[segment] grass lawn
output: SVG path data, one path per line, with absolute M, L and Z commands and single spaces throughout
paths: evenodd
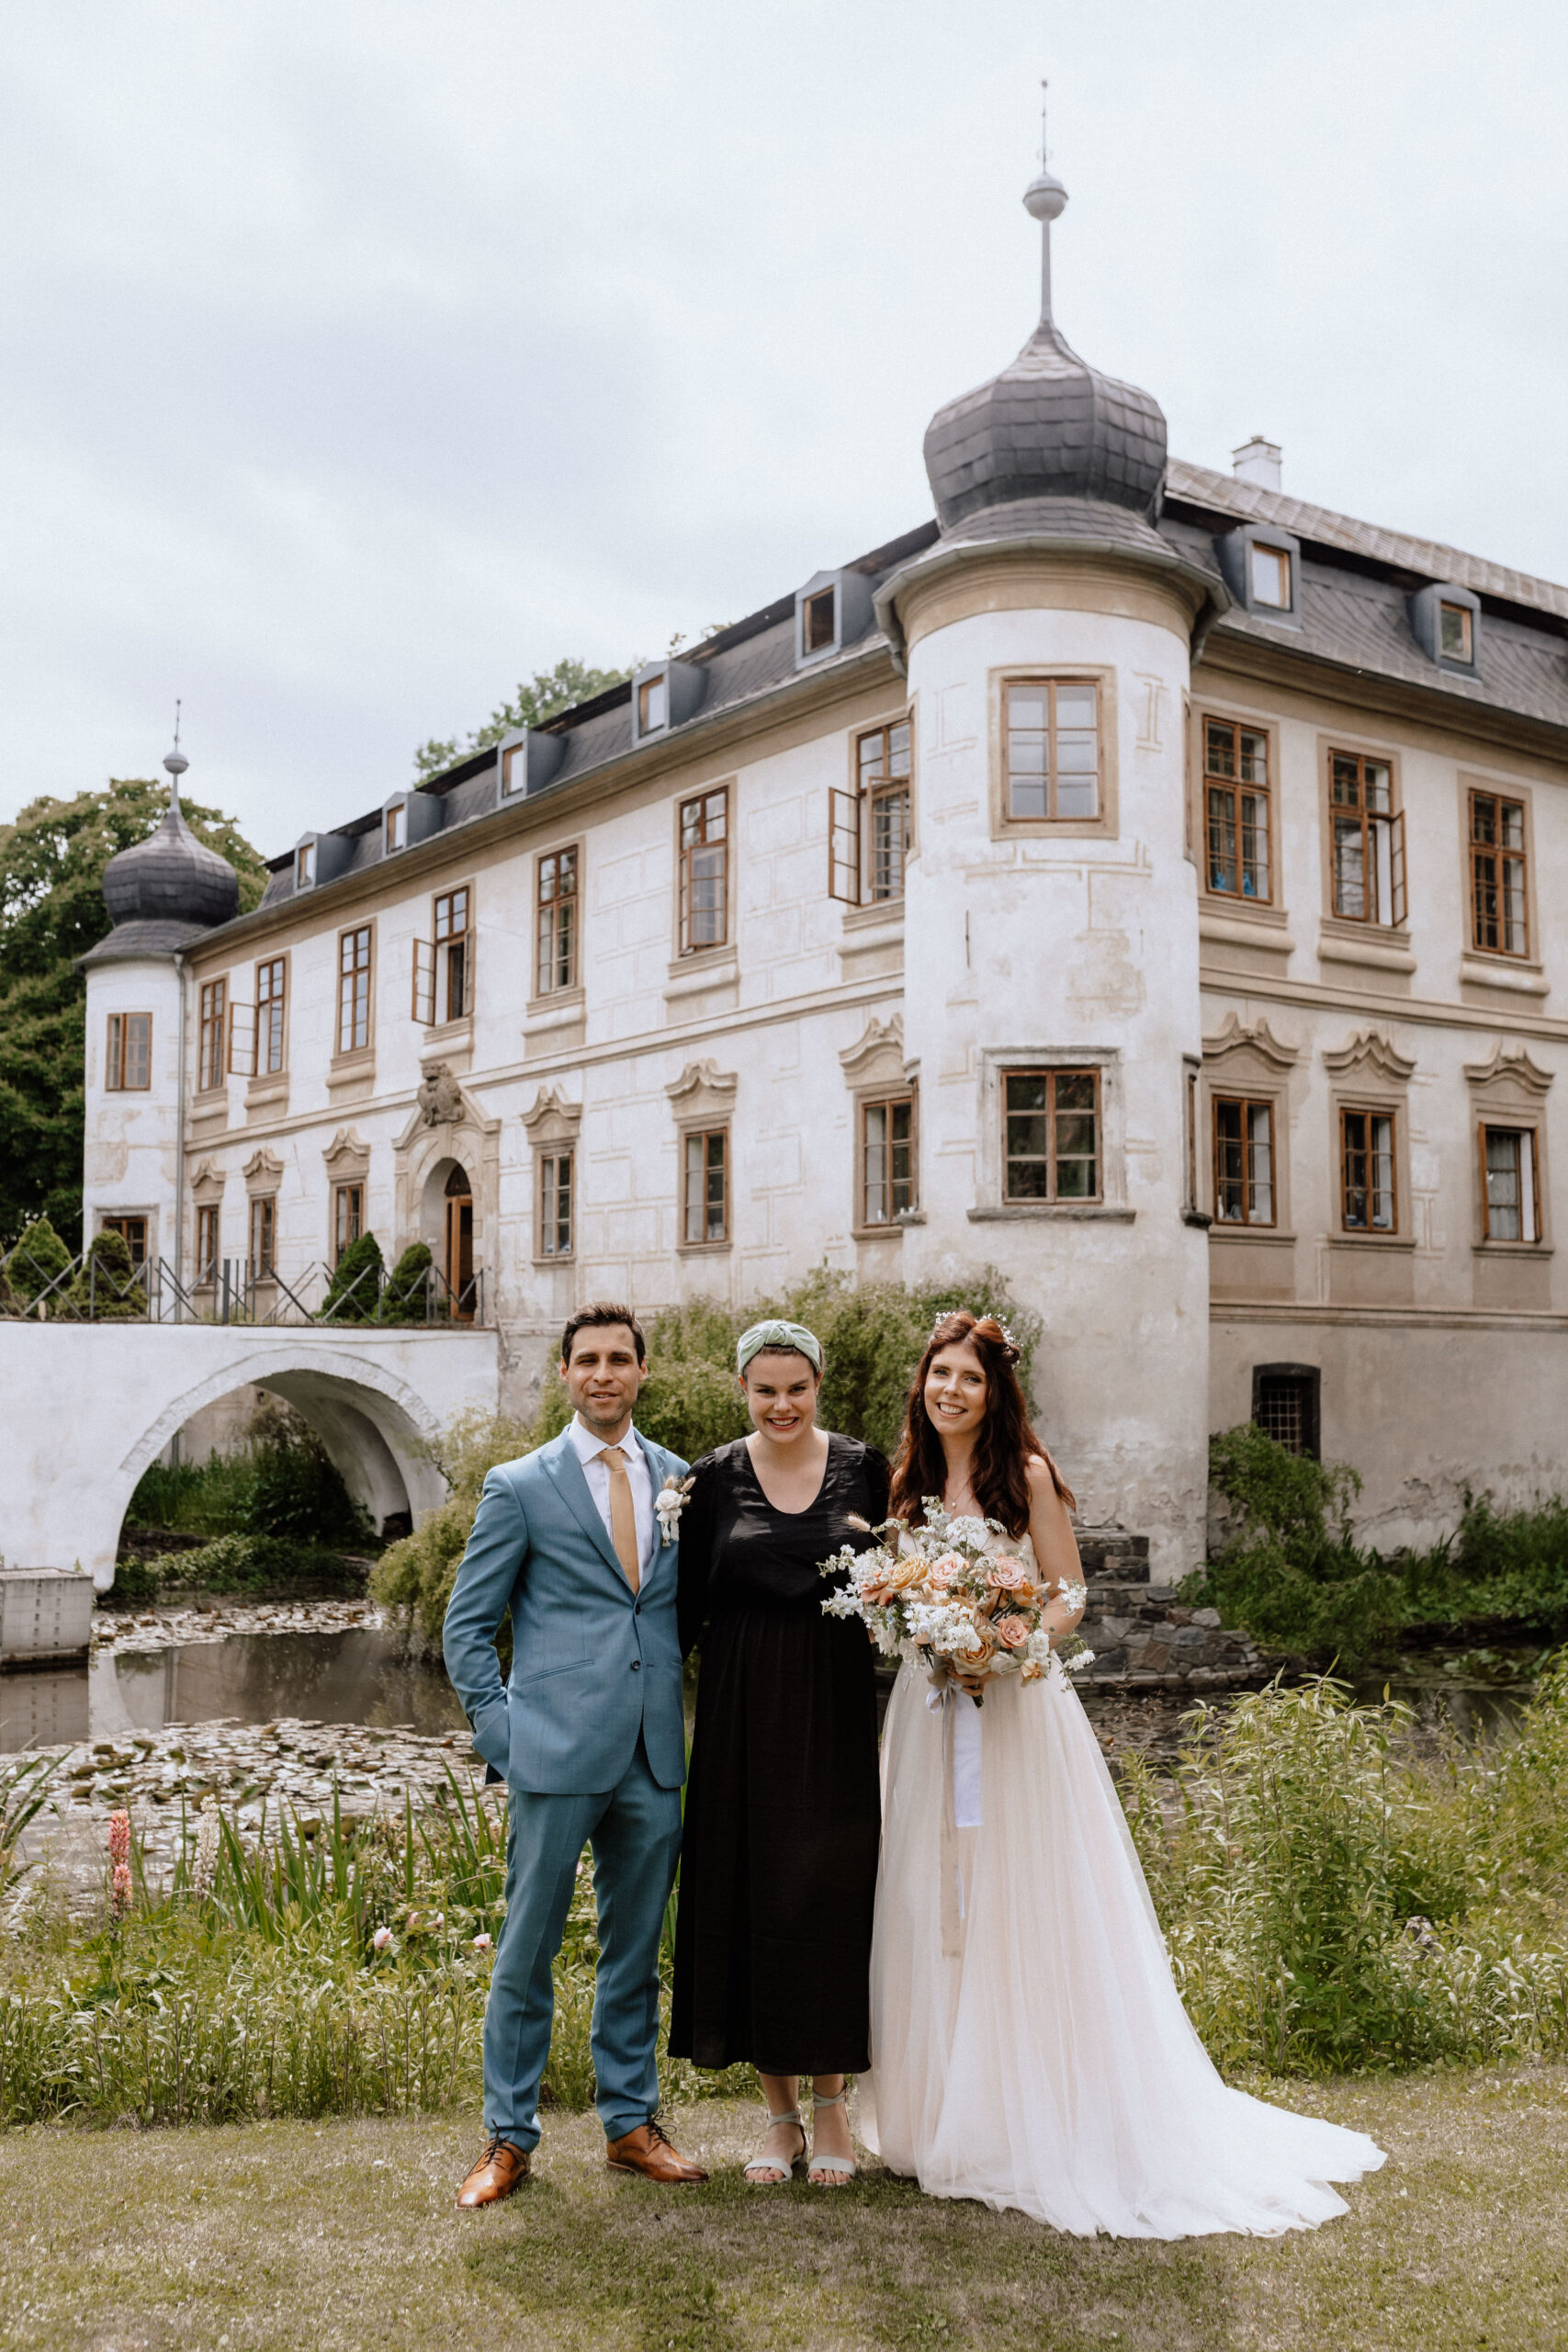
M 753 2145 L 757 2110 L 742 2103 L 703 2102 L 671 2118 L 678 2143 L 716 2169 L 705 2189 L 658 2190 L 603 2170 L 603 2141 L 591 2116 L 549 2118 L 536 2178 L 502 2209 L 459 2216 L 451 2199 L 479 2138 L 475 2125 L 444 2117 L 141 2132 L 34 2127 L 0 2134 L 0 2346 L 55 2352 L 174 2352 L 174 2347 L 459 2352 L 495 2346 L 609 2347 L 624 2352 L 740 2352 L 741 2347 L 982 2346 L 1175 2352 L 1251 2346 L 1288 2352 L 1473 2352 L 1476 2346 L 1560 2347 L 1568 2342 L 1568 2067 L 1292 2087 L 1290 2102 L 1371 2132 L 1390 2152 L 1384 2171 L 1348 2191 L 1352 2213 L 1318 2232 L 1273 2242 L 1220 2237 L 1172 2245 L 1066 2240 L 1018 2216 L 933 2201 L 876 2170 L 843 2192 L 747 2190 L 738 2168 Z

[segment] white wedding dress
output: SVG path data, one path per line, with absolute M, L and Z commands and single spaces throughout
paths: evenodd
M 1266 2234 L 1317 2224 L 1348 2209 L 1330 2183 L 1356 2179 L 1385 2160 L 1368 2136 L 1259 2102 L 1224 2085 L 1187 2018 L 1114 1784 L 1070 1677 L 1054 1658 L 1043 1680 L 992 1679 L 980 1710 L 957 1690 L 937 1705 L 923 1665 L 904 1663 L 890 1702 L 882 1747 L 883 1834 L 872 1956 L 870 2075 L 862 2077 L 859 2119 L 865 2144 L 931 2195 L 1018 2209 L 1066 2233 L 1170 2239 L 1224 2231 Z M 1005 1548 L 1033 1563 L 1029 1540 Z

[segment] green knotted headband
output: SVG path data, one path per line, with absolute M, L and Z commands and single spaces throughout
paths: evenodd
M 822 1348 L 817 1337 L 806 1327 L 780 1318 L 770 1318 L 755 1324 L 743 1333 L 737 1343 L 737 1369 L 743 1374 L 751 1359 L 761 1352 L 771 1351 L 798 1352 L 805 1356 L 818 1374 L 822 1368 Z

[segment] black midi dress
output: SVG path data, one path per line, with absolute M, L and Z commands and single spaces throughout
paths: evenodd
M 832 1586 L 818 1565 L 846 1544 L 864 1550 L 873 1538 L 848 1524 L 852 1513 L 874 1525 L 886 1517 L 889 1473 L 885 1457 L 857 1441 L 831 1435 L 822 1487 L 807 1510 L 784 1513 L 767 1502 L 743 1439 L 700 1461 L 680 1526 L 680 1614 L 682 1652 L 702 1642 L 696 1719 L 684 1814 L 670 2051 L 712 2069 L 749 2060 L 769 2075 L 855 2073 L 869 2065 L 869 1966 L 880 1827 L 874 1655 L 862 1624 L 822 1614 Z

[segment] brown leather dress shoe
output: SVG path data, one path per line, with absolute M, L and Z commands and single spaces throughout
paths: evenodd
M 606 2142 L 606 2164 L 609 2168 L 629 2171 L 657 2183 L 700 2183 L 708 2179 L 705 2171 L 682 2157 L 655 2119 L 616 2140 Z
M 529 2176 L 531 2162 L 530 2153 L 494 2134 L 462 2184 L 457 2202 L 459 2208 L 477 2208 L 505 2199 Z

